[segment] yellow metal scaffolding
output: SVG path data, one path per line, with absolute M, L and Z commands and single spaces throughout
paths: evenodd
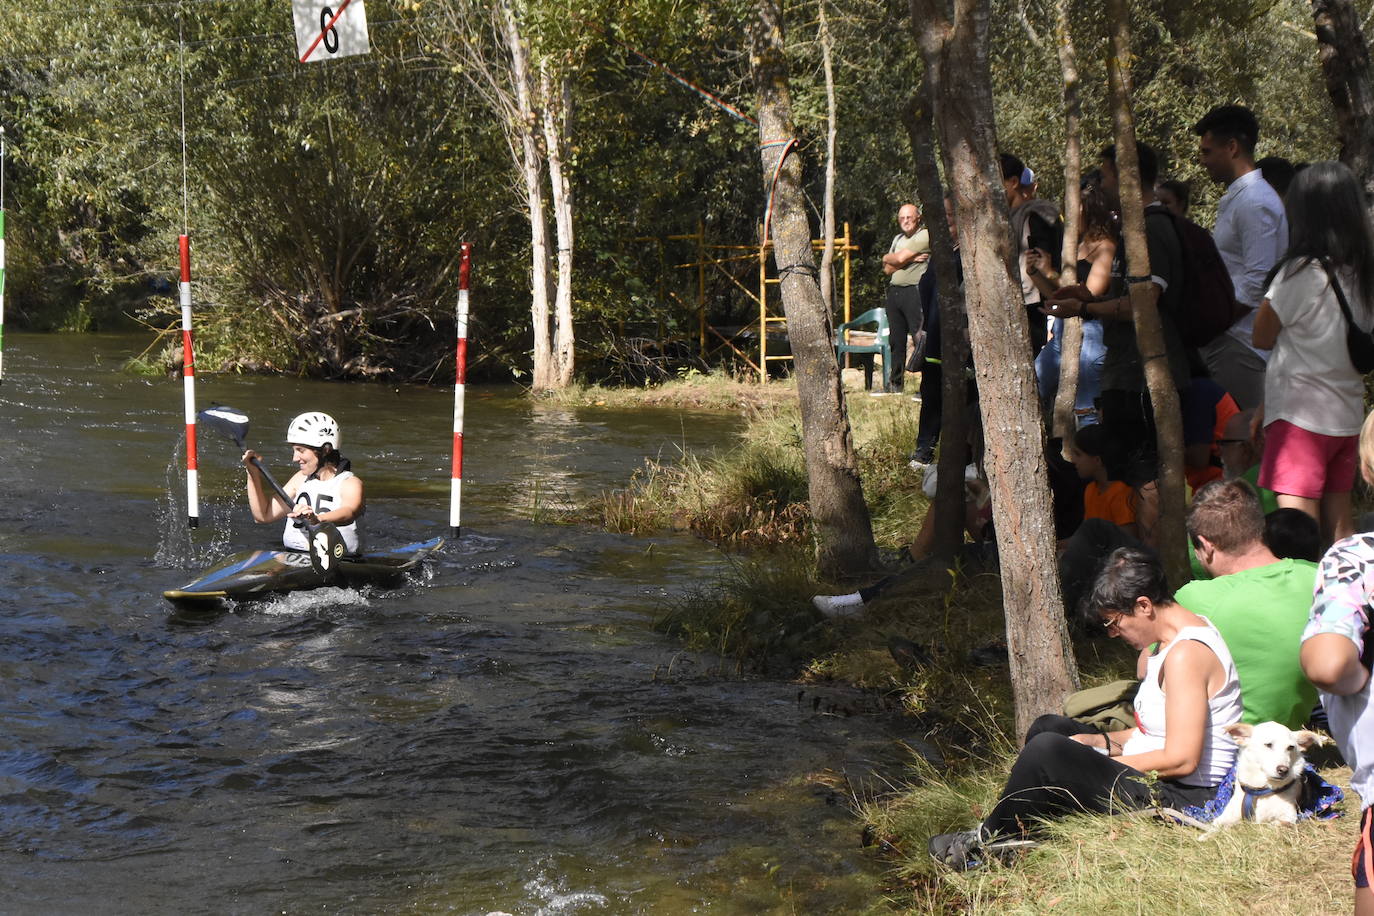
M 694 269 L 697 274 L 697 291 L 698 343 L 703 356 L 715 349 L 728 348 L 756 372 L 761 382 L 768 381 L 767 367 L 770 362 L 792 360 L 791 354 L 768 355 L 768 331 L 776 327 L 785 335 L 785 319 L 779 306 L 770 310 L 770 288 L 778 286 L 780 282 L 771 269 L 772 241 L 753 245 L 724 245 L 707 243 L 703 225 L 699 222 L 695 233 L 667 237 L 669 241 L 695 242 L 696 260 L 674 265 L 676 269 Z M 758 306 L 758 319 L 728 335 L 709 325 L 706 318 L 706 280 L 708 268 L 716 271 Z M 841 266 L 841 282 L 836 284 L 842 292 L 842 323 L 851 319 L 851 255 L 858 250 L 852 241 L 849 225 L 846 221 L 842 236 L 834 238 L 834 253 Z M 728 266 L 746 264 L 751 261 L 757 264 L 757 292 L 733 273 Z M 758 333 L 758 355 L 756 361 L 736 343 L 740 337 L 756 328 Z M 824 239 L 812 241 L 814 251 L 824 250 Z M 713 349 L 709 345 L 711 335 L 720 341 Z

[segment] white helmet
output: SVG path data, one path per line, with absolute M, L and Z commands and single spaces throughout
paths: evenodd
M 340 447 L 340 434 L 337 422 L 330 415 L 320 412 L 308 412 L 298 416 L 288 425 L 287 442 L 317 448 L 330 444 L 337 451 Z

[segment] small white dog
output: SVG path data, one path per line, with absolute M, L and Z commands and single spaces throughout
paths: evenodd
M 1214 828 L 1243 821 L 1293 823 L 1297 821 L 1300 784 L 1306 762 L 1302 752 L 1331 740 L 1309 730 L 1291 731 L 1280 723 L 1269 721 L 1257 725 L 1239 724 L 1224 729 L 1240 747 L 1237 763 L 1235 791 L 1222 813 L 1211 823 Z

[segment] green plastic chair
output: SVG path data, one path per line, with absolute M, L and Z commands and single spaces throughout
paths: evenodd
M 890 345 L 890 334 L 885 309 L 878 308 L 864 312 L 852 320 L 837 326 L 835 333 L 836 358 L 843 364 L 844 354 L 855 354 L 859 356 L 865 375 L 865 390 L 871 390 L 874 370 L 874 355 L 882 355 L 882 378 L 883 390 L 889 390 L 892 364 L 892 355 Z M 872 325 L 875 332 L 873 342 L 848 342 L 846 332 L 852 330 L 866 329 Z

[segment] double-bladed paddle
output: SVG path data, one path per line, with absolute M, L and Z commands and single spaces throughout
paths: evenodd
M 297 518 L 296 525 L 307 530 L 310 547 L 308 553 L 312 569 L 329 583 L 338 573 L 338 563 L 348 550 L 336 526 L 329 522 L 313 524 Z M 246 439 L 249 427 L 249 418 L 242 412 L 232 407 L 216 405 L 197 413 L 197 423 L 213 429 L 233 440 L 240 449 L 247 450 Z M 288 507 L 294 505 L 292 498 L 278 483 L 259 459 L 255 457 L 250 460 L 267 482 Z

